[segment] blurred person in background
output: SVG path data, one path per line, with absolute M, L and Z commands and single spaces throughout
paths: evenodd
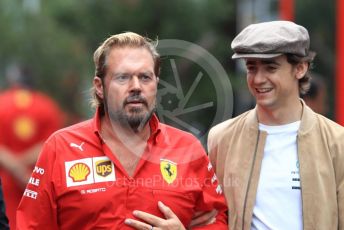
M 327 86 L 322 76 L 319 75 L 313 72 L 312 71 L 309 89 L 307 93 L 306 94 L 302 94 L 300 95 L 301 97 L 310 108 L 315 112 L 323 115 L 326 116 L 329 110 L 327 98 Z
M 338 124 L 311 110 L 298 95 L 307 91 L 310 79 L 308 71 L 316 53 L 309 51 L 310 41 L 307 29 L 292 22 L 284 21 L 274 21 L 249 25 L 235 37 L 231 44 L 234 51 L 233 59 L 244 59 L 247 71 L 246 77 L 249 90 L 256 100 L 256 107 L 234 118 L 219 124 L 210 130 L 208 140 L 209 156 L 217 174 L 220 182 L 223 186 L 229 209 L 229 228 L 234 230 L 263 229 L 291 229 L 295 230 L 310 229 L 344 229 L 344 128 Z
M 190 134 L 159 122 L 155 114 L 156 98 L 160 69 L 160 58 L 155 46 L 150 40 L 132 32 L 109 36 L 94 53 L 95 73 L 92 92 L 93 104 L 96 109 L 94 118 L 55 132 L 44 145 L 32 175 L 33 181 L 29 182 L 17 212 L 17 229 L 63 229 L 67 230 L 82 229 L 181 229 L 185 229 L 192 223 L 192 219 L 199 212 L 208 212 L 215 209 L 219 212 L 209 225 L 201 226 L 194 229 L 227 229 L 227 208 L 222 191 L 205 151 L 199 141 Z
M 9 88 L 0 93 L 0 175 L 2 179 L 4 198 L 6 205 L 6 211 L 9 221 L 11 229 L 15 229 L 16 225 L 16 210 L 22 196 L 27 183 L 34 168 L 38 155 L 43 143 L 50 134 L 63 126 L 64 116 L 58 105 L 48 96 L 33 89 L 33 78 L 28 70 L 16 64 L 9 66 L 6 72 L 6 79 L 8 82 Z

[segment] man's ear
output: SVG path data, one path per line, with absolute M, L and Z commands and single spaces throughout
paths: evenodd
M 103 89 L 102 79 L 96 76 L 95 76 L 93 80 L 93 85 L 95 89 L 95 91 L 97 95 L 98 96 L 103 99 L 104 96 L 103 93 L 104 92 Z
M 303 78 L 307 72 L 309 67 L 309 63 L 307 62 L 301 62 L 297 64 L 296 67 L 296 78 L 299 79 Z

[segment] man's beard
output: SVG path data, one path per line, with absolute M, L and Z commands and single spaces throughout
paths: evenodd
M 127 99 L 123 102 L 123 106 L 122 109 L 116 110 L 109 109 L 109 107 L 108 103 L 106 99 L 104 101 L 105 110 L 109 115 L 111 122 L 118 123 L 123 127 L 132 129 L 135 133 L 139 132 L 148 122 L 151 118 L 155 111 L 155 106 L 152 107 L 154 108 L 149 108 L 147 102 L 142 96 L 138 95 L 133 95 L 126 98 Z M 141 103 L 148 108 L 148 112 L 147 113 L 143 113 L 143 108 L 137 108 L 135 107 L 130 109 L 128 113 L 126 113 L 125 108 L 126 105 L 132 101 L 137 101 Z

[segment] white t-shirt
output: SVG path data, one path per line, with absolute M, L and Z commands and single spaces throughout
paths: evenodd
M 285 125 L 279 126 L 270 126 L 259 124 L 259 129 L 268 133 L 267 139 L 264 149 L 264 154 L 262 162 L 260 176 L 257 191 L 256 202 L 254 208 L 251 229 L 279 229 L 298 230 L 303 228 L 302 215 L 302 202 L 300 184 L 299 165 L 297 151 L 297 132 L 301 123 L 299 121 Z

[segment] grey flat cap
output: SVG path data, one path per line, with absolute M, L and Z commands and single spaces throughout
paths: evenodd
M 262 23 L 252 24 L 241 31 L 234 39 L 231 44 L 231 46 L 235 53 L 232 57 L 233 59 L 244 58 L 273 58 L 288 53 L 303 57 L 308 55 L 310 42 L 308 31 L 303 27 L 292 22 L 288 21 L 272 21 Z

